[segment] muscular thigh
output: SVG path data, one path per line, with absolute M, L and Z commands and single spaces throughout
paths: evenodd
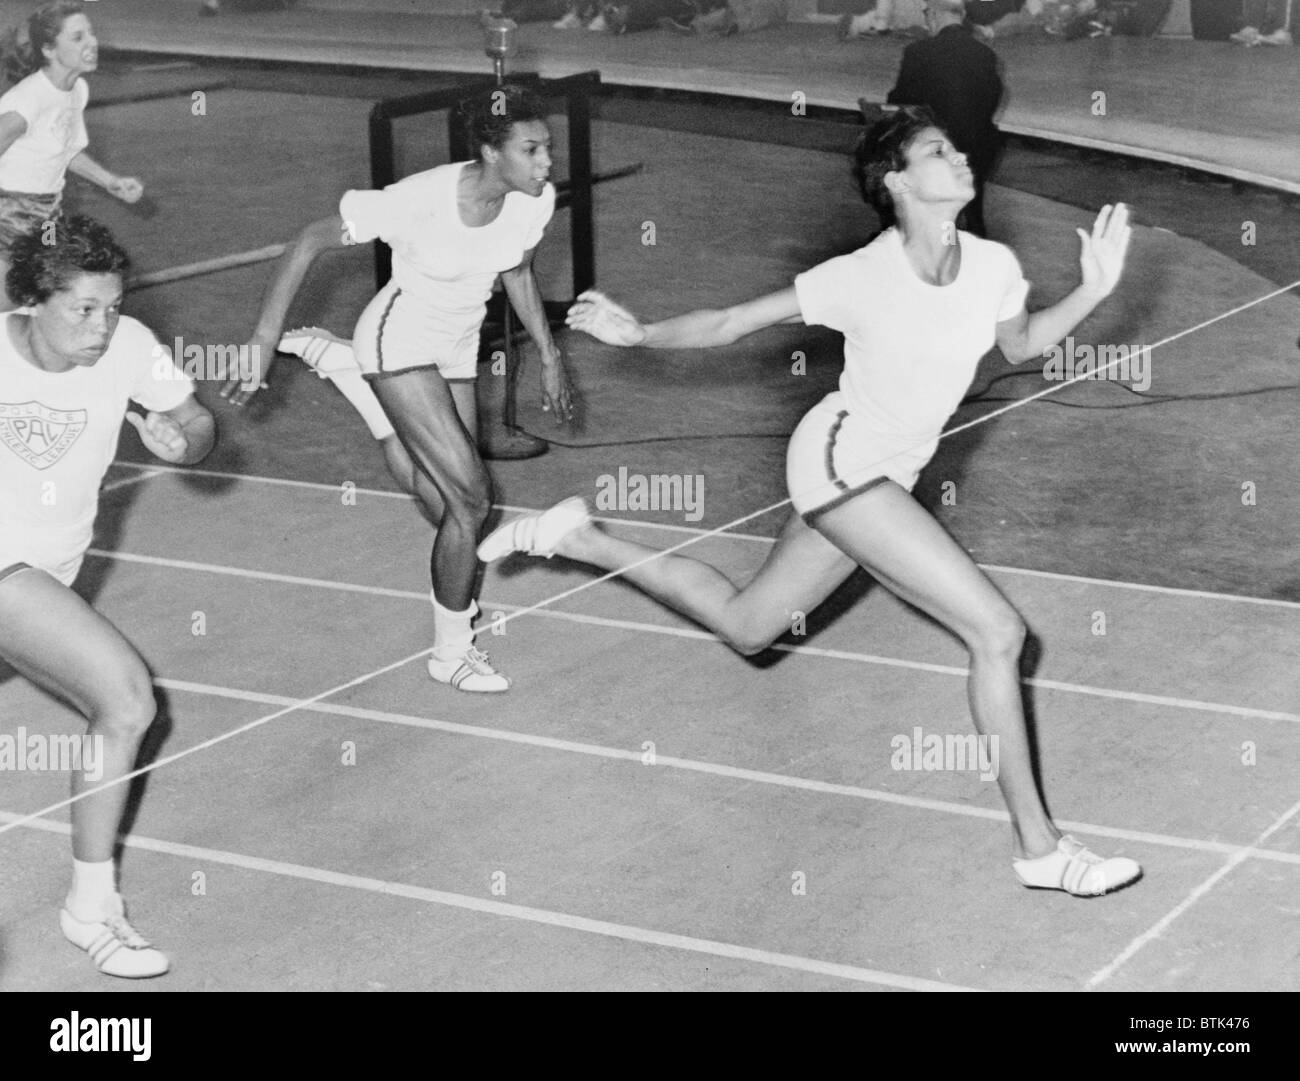
M 486 488 L 490 482 L 477 450 L 472 433 L 460 417 L 458 395 L 464 398 L 464 392 L 453 392 L 451 385 L 433 369 L 421 369 L 374 380 L 374 389 L 402 444 L 410 457 L 444 494 L 451 490 L 468 488 Z M 468 404 L 472 412 L 473 385 L 468 383 Z
M 68 702 L 85 715 L 93 718 L 111 703 L 144 695 L 150 677 L 142 658 L 115 626 L 77 594 L 40 570 L 25 570 L 0 581 L 0 658 L 41 688 Z
M 478 431 L 476 394 L 474 381 L 453 381 L 448 384 L 456 412 L 471 441 L 476 444 Z M 424 475 L 412 460 L 400 439 L 396 437 L 390 459 L 393 463 L 393 468 L 401 470 L 412 478 L 412 485 L 419 484 Z
M 880 580 L 897 595 L 938 620 L 966 640 L 992 619 L 1010 617 L 1012 607 L 966 552 L 911 495 L 892 482 L 886 482 L 818 518 L 817 528 L 827 539 Z
M 739 595 L 739 602 L 752 608 L 755 619 L 775 613 L 787 620 L 796 610 L 807 614 L 823 602 L 855 569 L 855 562 L 826 538 L 805 523 L 799 515 L 792 512 L 762 567 Z

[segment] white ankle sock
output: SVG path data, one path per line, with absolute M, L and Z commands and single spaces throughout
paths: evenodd
M 74 917 L 85 922 L 101 918 L 116 909 L 116 897 L 115 868 L 112 860 L 97 862 L 86 862 L 73 859 L 73 883 L 66 900 L 66 906 Z
M 469 607 L 462 611 L 454 611 L 441 606 L 431 589 L 430 598 L 435 615 L 433 655 L 442 660 L 448 660 L 463 654 L 472 644 L 474 640 L 472 622 L 479 610 L 476 602 L 472 601 Z

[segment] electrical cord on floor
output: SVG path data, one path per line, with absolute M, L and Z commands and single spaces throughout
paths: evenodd
M 1122 382 L 1105 380 L 1097 380 L 1114 386 L 1139 399 L 1135 402 L 1101 404 L 1069 402 L 1054 398 L 1042 398 L 1042 403 L 1065 408 L 1100 410 L 1124 409 L 1186 401 L 1204 401 L 1240 398 L 1283 391 L 1300 389 L 1300 384 L 1286 384 L 1232 391 L 1175 395 L 1171 394 L 1154 394 L 1138 391 Z M 1034 376 L 1042 377 L 1039 369 L 1005 373 L 992 379 L 980 394 L 964 398 L 961 405 L 1016 401 L 1021 399 L 1011 396 L 987 396 L 987 390 L 995 384 L 1007 379 Z
M 669 442 L 685 442 L 703 440 L 736 439 L 789 439 L 790 431 L 771 433 L 726 433 L 652 437 L 589 443 L 573 443 L 556 440 L 521 427 L 517 430 L 550 445 L 570 449 L 607 448 Z

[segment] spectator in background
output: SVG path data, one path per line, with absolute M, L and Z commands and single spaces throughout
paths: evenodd
M 965 0 L 966 20 L 980 37 L 986 40 L 1042 29 L 1044 25 L 1042 0 Z
M 1003 86 L 995 53 L 976 39 L 964 24 L 965 12 L 963 0 L 926 0 L 926 18 L 932 37 L 906 46 L 898 78 L 886 101 L 893 105 L 927 105 L 936 115 L 958 149 L 966 154 L 975 177 L 975 196 L 963 211 L 965 229 L 983 238 L 986 234 L 983 212 L 984 185 L 997 159 L 1001 138 L 993 119 L 1001 100 Z
M 1288 0 L 1245 0 L 1243 7 L 1244 28 L 1229 36 L 1231 40 L 1248 46 L 1265 45 L 1293 45 L 1293 40 L 1290 28 L 1292 3 Z
M 663 27 L 686 33 L 692 32 L 692 23 L 705 12 L 718 8 L 726 10 L 726 0 L 570 0 L 567 14 L 553 25 L 558 29 L 578 29 L 584 27 L 591 31 L 619 34 Z
M 864 36 L 913 31 L 925 32 L 924 9 L 924 0 L 865 0 L 863 11 L 857 14 L 842 15 L 838 23 L 837 34 L 841 41 Z
M 496 17 L 508 18 L 518 23 L 545 21 L 553 23 L 566 15 L 571 9 L 571 5 L 565 0 L 503 0 L 494 7 L 481 9 L 479 13 L 481 21 Z
M 864 36 L 887 35 L 894 31 L 924 30 L 924 0 L 864 0 L 862 11 L 841 15 L 837 29 L 839 40 L 845 40 Z M 982 37 L 989 38 L 1041 27 L 1043 0 L 964 0 L 967 21 Z
M 890 9 L 893 0 L 866 0 L 866 7 L 861 12 L 843 14 L 837 22 L 837 37 L 842 41 L 863 36 L 870 36 L 889 32 Z

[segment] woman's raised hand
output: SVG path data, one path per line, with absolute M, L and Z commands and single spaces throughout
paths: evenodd
M 1090 235 L 1081 229 L 1075 229 L 1081 239 L 1080 265 L 1083 286 L 1099 296 L 1107 296 L 1113 291 L 1121 276 L 1132 232 L 1129 222 L 1129 209 L 1124 203 L 1104 206 L 1097 217 Z

